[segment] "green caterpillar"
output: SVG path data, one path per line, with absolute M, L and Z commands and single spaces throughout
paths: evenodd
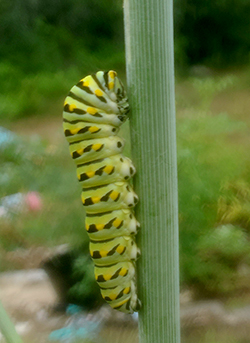
M 77 167 L 77 176 L 82 188 L 82 202 L 86 212 L 86 227 L 90 240 L 90 253 L 95 265 L 95 277 L 100 288 L 102 296 L 113 308 L 129 314 L 140 309 L 140 301 L 137 296 L 136 287 L 135 261 L 140 253 L 134 238 L 139 226 L 132 209 L 138 203 L 138 198 L 129 182 L 135 173 L 135 168 L 130 159 L 122 155 L 125 141 L 117 135 L 119 128 L 126 119 L 129 111 L 129 105 L 124 88 L 115 71 L 106 72 L 100 71 L 95 74 L 87 76 L 74 86 L 73 86 L 65 100 L 63 116 L 63 125 L 66 138 L 69 143 L 70 153 Z

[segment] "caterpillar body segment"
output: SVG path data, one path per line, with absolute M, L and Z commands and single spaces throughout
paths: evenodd
M 129 107 L 124 87 L 113 70 L 106 72 L 100 71 L 95 74 L 87 76 L 74 85 L 65 99 L 63 117 L 63 125 L 65 136 L 69 144 L 70 153 L 77 167 L 77 176 L 82 188 L 81 199 L 86 212 L 86 229 L 90 239 L 90 253 L 95 265 L 95 277 L 101 291 L 102 296 L 112 308 L 128 313 L 132 313 L 139 310 L 140 304 L 136 290 L 136 281 L 135 262 L 140 253 L 135 241 L 135 235 L 138 231 L 139 225 L 132 210 L 139 200 L 133 190 L 130 181 L 135 173 L 135 168 L 130 159 L 122 155 L 124 147 L 124 141 L 117 134 L 121 125 L 127 118 Z
M 70 142 L 70 152 L 72 157 L 77 165 L 91 161 L 121 153 L 124 148 L 124 140 L 117 136 L 113 136 L 100 139 L 93 139 L 84 140 L 82 141 Z
M 133 208 L 137 204 L 138 200 L 137 196 L 127 182 L 118 182 L 113 184 L 103 185 L 97 186 L 89 188 L 84 188 L 81 196 L 83 205 L 88 213 L 100 213 L 108 211 L 113 211 L 117 210 L 121 208 L 125 209 L 128 208 Z
M 111 289 L 104 289 L 102 290 L 102 294 L 105 300 L 114 308 L 118 306 L 122 303 L 125 303 L 130 300 L 131 296 L 131 292 L 133 292 L 136 290 L 133 290 L 134 284 L 130 282 L 126 282 L 128 283 L 118 285 L 115 289 L 109 290 Z
M 83 188 L 92 187 L 97 184 L 99 185 L 112 183 L 117 182 L 128 181 L 135 173 L 135 169 L 130 159 L 126 157 L 121 158 L 119 154 L 103 159 L 97 160 L 93 163 L 88 163 L 77 166 L 77 177 Z
M 120 129 L 112 125 L 95 123 L 94 125 L 90 123 L 87 126 L 85 122 L 79 122 L 75 124 L 69 123 L 65 123 L 64 128 L 65 126 L 65 136 L 67 136 L 68 142 L 71 143 L 78 141 L 91 139 L 104 137 L 116 135 Z
M 113 211 L 106 213 L 101 216 L 86 216 L 86 229 L 91 240 L 104 240 L 115 237 L 122 236 L 126 236 L 135 235 L 139 228 L 139 224 L 134 216 L 129 209 L 124 209 L 120 210 Z
M 95 264 L 99 266 L 102 265 L 108 265 L 119 262 L 128 261 L 135 261 L 139 256 L 139 250 L 136 245 L 134 239 L 129 236 L 123 236 L 114 238 L 104 241 L 90 241 L 90 254 Z
M 94 111 L 89 109 L 90 114 L 87 111 L 87 107 L 86 110 L 79 110 L 78 106 L 76 105 L 80 106 L 80 104 L 75 101 L 71 101 L 74 100 L 68 96 L 65 101 L 64 110 L 65 114 L 64 118 L 63 123 L 64 128 L 67 128 L 67 123 L 71 124 L 83 122 L 84 123 L 91 123 L 110 124 L 116 127 L 118 127 L 122 125 L 122 123 L 126 121 L 127 117 L 126 115 L 122 114 L 118 115 L 114 114 L 108 114 L 102 111 L 98 111 L 94 112 Z
M 107 266 L 109 267 L 103 266 L 95 266 L 95 278 L 101 289 L 113 289 L 119 285 L 128 283 L 135 278 L 135 271 L 134 264 L 131 262 L 119 262 L 112 265 Z

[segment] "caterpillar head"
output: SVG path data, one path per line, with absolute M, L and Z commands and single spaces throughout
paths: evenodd
M 117 76 L 116 72 L 112 70 L 105 72 L 100 71 L 96 73 L 96 77 L 101 81 L 102 80 L 101 84 L 112 101 L 116 102 L 120 113 L 121 115 L 126 116 L 129 111 L 129 107 L 128 100 L 124 87 L 121 81 Z

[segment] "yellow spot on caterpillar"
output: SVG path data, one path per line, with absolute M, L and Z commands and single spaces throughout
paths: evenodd
M 79 129 L 77 127 L 76 129 L 71 129 L 70 131 L 72 135 L 73 133 L 73 135 L 78 133 Z
M 117 296 L 117 294 L 109 294 L 109 298 L 112 300 L 115 300 Z
M 120 254 L 124 251 L 124 247 L 120 245 L 116 248 L 116 251 Z
M 88 232 L 89 229 L 89 225 L 87 223 L 85 227 Z
M 91 126 L 88 130 L 89 132 L 93 133 L 99 130 L 99 128 L 95 126 Z
M 103 93 L 100 89 L 96 89 L 98 90 L 95 90 L 95 95 L 100 96 L 104 95 L 103 94 Z
M 82 155 L 83 153 L 83 149 L 80 149 L 76 150 L 77 154 Z
M 100 197 L 91 197 L 92 202 L 95 204 L 99 202 L 100 202 Z
M 90 250 L 90 254 L 93 258 L 93 252 L 94 251 Z
M 110 78 L 114 79 L 116 75 L 117 75 L 115 71 L 110 71 L 109 74 Z
M 120 194 L 116 191 L 112 191 L 112 192 L 109 196 L 111 199 L 115 201 L 119 195 Z
M 76 108 L 78 107 L 74 104 L 70 104 L 69 107 L 69 111 L 72 111 Z
M 104 224 L 96 224 L 96 226 L 95 224 L 96 228 L 98 231 L 103 230 L 104 226 Z
M 94 171 L 90 171 L 85 174 L 90 178 L 92 178 L 95 174 L 95 172 Z
M 119 275 L 123 276 L 126 275 L 127 271 L 127 269 L 123 267 L 119 273 Z
M 113 226 L 118 227 L 121 223 L 122 221 L 120 219 L 117 219 L 113 222 Z
M 92 115 L 96 114 L 98 112 L 96 108 L 92 107 L 88 107 L 87 110 L 88 113 Z
M 114 87 L 114 82 L 109 82 L 108 87 L 110 88 L 108 89 L 113 89 Z
M 128 294 L 130 291 L 130 287 L 126 287 L 123 291 L 124 294 Z
M 92 147 L 92 149 L 96 151 L 97 150 L 101 148 L 102 144 L 98 143 L 97 144 L 93 144 Z
M 109 165 L 107 166 L 102 170 L 106 173 L 109 174 L 110 174 L 113 169 L 113 166 Z
M 95 279 L 98 280 L 98 274 L 95 274 Z
M 122 301 L 117 304 L 117 302 L 115 305 L 111 303 L 110 306 L 115 309 L 116 308 L 121 306 L 127 302 L 128 302 L 129 299 L 126 299 Z
M 100 250 L 99 252 L 101 256 L 102 257 L 106 257 L 108 253 L 108 252 L 104 250 Z
M 83 80 L 83 86 L 84 86 L 88 87 L 90 83 L 89 80 L 84 80 L 83 78 L 82 82 Z
M 103 278 L 107 281 L 111 279 L 112 275 L 110 274 L 103 274 Z

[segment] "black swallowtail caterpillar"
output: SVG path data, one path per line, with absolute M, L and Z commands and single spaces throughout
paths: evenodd
M 100 287 L 102 297 L 115 309 L 128 313 L 132 313 L 139 310 L 140 302 L 137 297 L 136 288 L 135 261 L 140 253 L 134 238 L 139 226 L 132 211 L 138 201 L 138 197 L 134 192 L 129 181 L 135 173 L 135 168 L 130 159 L 122 155 L 124 144 L 123 139 L 117 136 L 120 126 L 127 118 L 129 106 L 124 87 L 114 71 L 105 72 L 100 71 L 95 74 L 87 76 L 74 85 L 65 100 L 63 116 L 64 133 L 69 144 L 71 155 L 77 167 L 77 176 L 82 188 L 82 202 L 86 211 L 86 227 L 90 240 L 90 253 L 95 265 L 95 277 Z

